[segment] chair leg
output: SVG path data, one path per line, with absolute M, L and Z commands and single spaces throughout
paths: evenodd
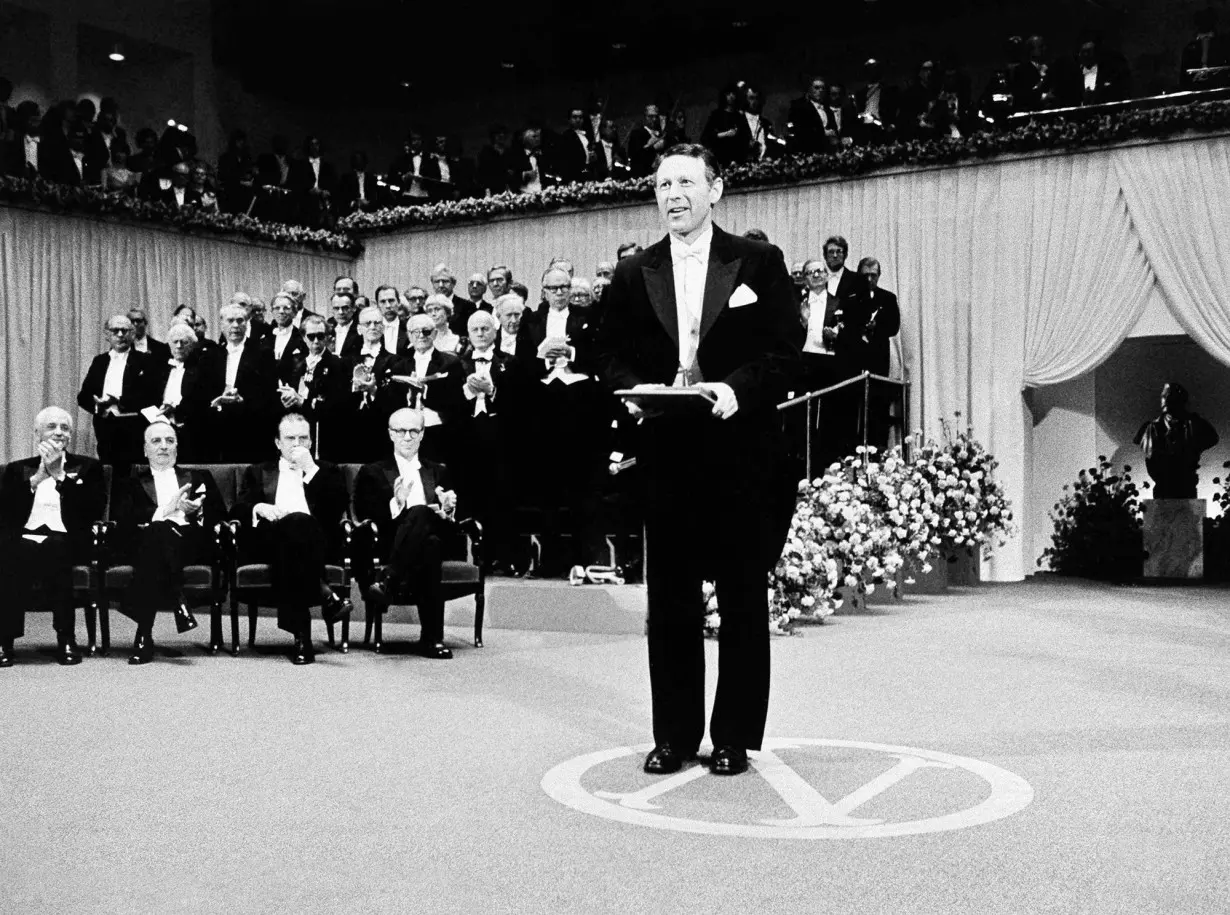
M 374 626 L 374 634 L 373 651 L 380 654 L 382 650 L 382 627 L 383 617 L 386 607 L 381 603 L 369 600 L 368 603 L 375 615 Z
M 109 615 L 110 609 L 110 600 L 104 599 L 99 605 L 99 626 L 101 641 L 100 655 L 105 656 L 109 653 L 110 645 L 110 619 Z
M 238 597 L 232 595 L 230 608 L 231 612 L 231 641 L 232 643 L 231 652 L 233 656 L 237 656 L 239 652 L 239 602 Z
M 344 602 L 347 609 L 346 615 L 342 618 L 342 626 L 340 650 L 343 653 L 348 653 L 350 626 L 350 617 L 353 612 L 353 606 L 349 598 L 346 598 Z
M 211 655 L 217 655 L 222 648 L 223 641 L 222 630 L 222 601 L 216 597 L 211 605 L 210 642 L 209 649 Z
M 479 590 L 475 595 L 475 620 L 474 645 L 477 649 L 483 647 L 482 632 L 485 609 L 485 590 Z
M 366 647 L 371 643 L 374 625 L 374 617 L 372 609 L 372 601 L 366 598 L 364 601 L 365 625 L 363 644 Z
M 248 648 L 254 648 L 256 635 L 258 604 L 254 601 L 250 601 L 248 605 Z
M 84 607 L 84 613 L 87 635 L 87 645 L 86 654 L 92 657 L 98 655 L 98 648 L 96 640 L 96 619 L 98 607 L 96 602 L 92 601 Z

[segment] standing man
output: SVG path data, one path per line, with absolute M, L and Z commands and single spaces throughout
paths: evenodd
M 327 329 L 324 319 L 316 314 L 304 319 L 302 330 L 307 349 L 304 359 L 296 364 L 294 372 L 285 378 L 279 391 L 279 400 L 283 411 L 300 414 L 310 423 L 312 448 L 314 454 L 334 453 L 337 449 L 333 439 L 343 432 L 339 425 L 348 400 L 350 379 L 344 372 L 342 360 L 327 349 Z
M 891 341 L 900 331 L 900 315 L 897 296 L 892 292 L 878 288 L 882 268 L 875 257 L 863 257 L 858 264 L 858 273 L 867 279 L 869 305 L 862 335 L 864 359 L 862 367 L 876 375 L 888 378 L 891 365 L 890 351 Z M 898 389 L 873 381 L 870 390 L 868 423 L 868 443 L 883 451 L 887 448 L 891 405 L 899 400 Z
M 104 325 L 109 337 L 110 350 L 95 357 L 84 379 L 77 398 L 79 407 L 92 415 L 98 455 L 103 464 L 130 463 L 140 459 L 140 437 L 144 422 L 136 414 L 142 408 L 151 404 L 154 395 L 150 389 L 148 373 L 152 365 L 149 355 L 132 351 L 133 323 L 124 315 L 115 315 Z
M 0 482 L 0 560 L 3 564 L 5 587 L 4 608 L 0 613 L 0 668 L 12 667 L 14 639 L 24 634 L 24 614 L 28 609 L 51 608 L 58 646 L 57 659 L 63 665 L 79 664 L 82 658 L 75 639 L 75 610 L 72 585 L 72 565 L 88 563 L 92 523 L 101 519 L 106 500 L 102 467 L 96 460 L 69 453 L 73 428 L 72 417 L 60 407 L 45 407 L 35 419 L 37 456 L 8 463 Z
M 300 330 L 292 324 L 296 308 L 294 300 L 288 293 L 281 292 L 274 295 L 270 307 L 273 317 L 272 334 L 260 342 L 261 347 L 272 351 L 277 368 L 277 377 L 280 384 L 285 384 L 288 377 L 301 373 L 302 363 L 307 354 L 307 346 L 302 337 Z
M 355 295 L 347 292 L 335 292 L 331 300 L 331 309 L 333 313 L 334 321 L 332 340 L 332 353 L 340 358 L 344 358 L 359 350 L 362 345 L 362 335 L 355 322 L 356 309 L 355 302 Z
M 597 349 L 606 380 L 617 389 L 648 385 L 695 385 L 715 399 L 708 415 L 642 415 L 637 454 L 646 478 L 646 525 L 649 608 L 649 660 L 655 746 L 643 765 L 652 775 L 674 772 L 696 755 L 705 730 L 702 581 L 714 579 L 723 614 L 717 692 L 709 728 L 714 748 L 709 767 L 715 774 L 732 775 L 747 770 L 747 751 L 761 748 L 769 698 L 767 573 L 780 555 L 793 502 L 793 481 L 783 471 L 785 456 L 776 406 L 788 389 L 803 338 L 793 286 L 779 249 L 728 234 L 713 224 L 712 210 L 724 191 L 719 164 L 709 149 L 693 143 L 668 148 L 656 172 L 656 198 L 669 237 L 620 263 L 604 297 L 604 317 Z
M 131 346 L 132 350 L 152 355 L 156 361 L 167 361 L 170 357 L 168 344 L 157 340 L 148 334 L 148 319 L 147 312 L 138 306 L 129 309 L 127 316 L 133 327 Z
M 209 350 L 200 358 L 199 381 L 194 391 L 192 408 L 208 419 L 206 433 L 211 437 L 205 452 L 213 451 L 213 459 L 225 462 L 257 460 L 269 450 L 277 382 L 277 368 L 272 350 L 249 338 L 247 311 L 242 305 L 230 304 L 220 310 L 226 345 Z

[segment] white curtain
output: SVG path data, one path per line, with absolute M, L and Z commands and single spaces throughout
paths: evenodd
M 1230 223 L 1230 143 L 1224 137 L 1143 146 L 1123 150 L 1114 161 L 1132 219 L 1170 309 L 1183 329 L 1203 348 L 1220 361 L 1230 366 Z
M 334 278 L 352 267 L 347 258 L 312 255 L 242 242 L 0 207 L 0 310 L 2 314 L 2 397 L 4 410 L 0 425 L 0 461 L 32 455 L 34 415 L 46 404 L 64 405 L 77 419 L 76 449 L 90 455 L 94 449 L 90 419 L 74 403 L 89 360 L 107 348 L 102 327 L 108 317 L 138 305 L 148 310 L 151 335 L 162 340 L 174 308 L 184 302 L 207 316 L 211 337 L 219 332 L 217 311 L 237 289 L 268 297 L 286 279 L 300 279 L 308 293 L 310 307 L 327 312 Z

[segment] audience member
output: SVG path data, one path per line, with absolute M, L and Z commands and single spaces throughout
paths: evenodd
M 629 163 L 632 176 L 639 177 L 649 175 L 652 171 L 657 157 L 666 147 L 665 131 L 657 105 L 645 105 L 642 122 L 630 132 L 627 146 Z
M 438 263 L 433 267 L 430 278 L 434 293 L 450 299 L 452 306 L 452 318 L 449 322 L 453 332 L 464 338 L 469 317 L 473 312 L 476 306 L 468 299 L 455 295 L 456 276 L 446 263 Z
M 428 297 L 425 304 L 425 313 L 431 320 L 435 328 L 435 334 L 433 344 L 438 351 L 446 353 L 457 354 L 461 351 L 464 339 L 451 330 L 450 324 L 454 313 L 453 300 L 447 296 L 437 293 Z
M 263 459 L 271 449 L 277 370 L 273 349 L 248 338 L 248 312 L 241 304 L 227 304 L 220 311 L 226 345 L 210 349 L 201 356 L 197 389 L 193 408 L 206 417 L 203 426 L 203 459 L 221 462 L 248 462 Z
M 718 106 L 710 115 L 701 136 L 701 143 L 713 151 L 722 165 L 726 167 L 746 162 L 753 142 L 745 116 L 739 109 L 740 88 L 734 84 L 729 84 L 721 89 Z
M 795 156 L 828 152 L 830 145 L 830 137 L 833 130 L 833 116 L 828 106 L 828 89 L 826 80 L 819 76 L 813 76 L 806 82 L 804 95 L 790 103 L 788 115 L 788 151 Z
M 426 314 L 410 316 L 407 328 L 412 348 L 393 363 L 393 375 L 411 378 L 407 387 L 390 387 L 391 395 L 388 402 L 395 407 L 413 406 L 423 414 L 425 426 L 420 447 L 424 456 L 447 464 L 452 459 L 452 433 L 455 422 L 464 412 L 464 379 L 460 358 L 456 355 L 436 348 L 437 324 Z
M 152 361 L 150 355 L 132 350 L 133 325 L 127 315 L 112 316 L 105 324 L 110 346 L 109 351 L 94 357 L 82 383 L 77 399 L 78 406 L 92 416 L 98 456 L 105 464 L 127 464 L 139 459 L 142 422 L 137 413 L 152 402 L 149 384 Z

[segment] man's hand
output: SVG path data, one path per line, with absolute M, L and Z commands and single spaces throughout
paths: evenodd
M 184 507 L 186 502 L 190 502 L 189 497 L 192 487 L 190 483 L 182 486 L 169 498 L 167 502 L 160 506 L 159 511 L 164 517 L 168 516 L 177 511 L 184 510 L 186 515 L 188 513 Z
M 113 396 L 100 396 L 96 395 L 94 398 L 95 402 L 95 412 L 101 414 L 114 407 L 118 406 L 119 400 Z
M 455 511 L 457 502 L 457 497 L 455 491 L 438 488 L 437 493 L 440 501 L 438 506 L 433 506 L 437 514 L 442 518 L 451 519 Z
M 284 517 L 285 512 L 273 504 L 267 503 L 258 503 L 253 510 L 254 518 L 267 521 L 276 521 Z
M 283 383 L 279 383 L 278 391 L 283 408 L 290 408 L 302 406 L 304 400 L 295 389 Z
M 717 397 L 711 414 L 721 419 L 726 419 L 733 415 L 738 409 L 737 398 L 732 388 L 727 384 L 720 382 L 700 382 L 696 387 L 711 393 Z
M 394 482 L 394 499 L 399 509 L 404 509 L 408 500 L 412 486 L 412 484 L 400 476 Z
M 356 378 L 352 380 L 352 392 L 358 392 L 375 393 L 377 386 L 376 378 L 372 375 L 363 380 Z
M 289 460 L 300 472 L 306 476 L 317 469 L 316 461 L 308 448 L 303 446 L 298 446 L 292 449 Z
M 840 329 L 840 325 L 836 326 L 827 326 L 823 328 L 822 335 L 824 342 L 829 345 L 833 345 L 837 341 Z
M 485 378 L 475 373 L 467 377 L 466 383 L 467 387 L 475 394 L 483 394 L 490 395 L 494 393 L 494 386 L 490 379 Z

